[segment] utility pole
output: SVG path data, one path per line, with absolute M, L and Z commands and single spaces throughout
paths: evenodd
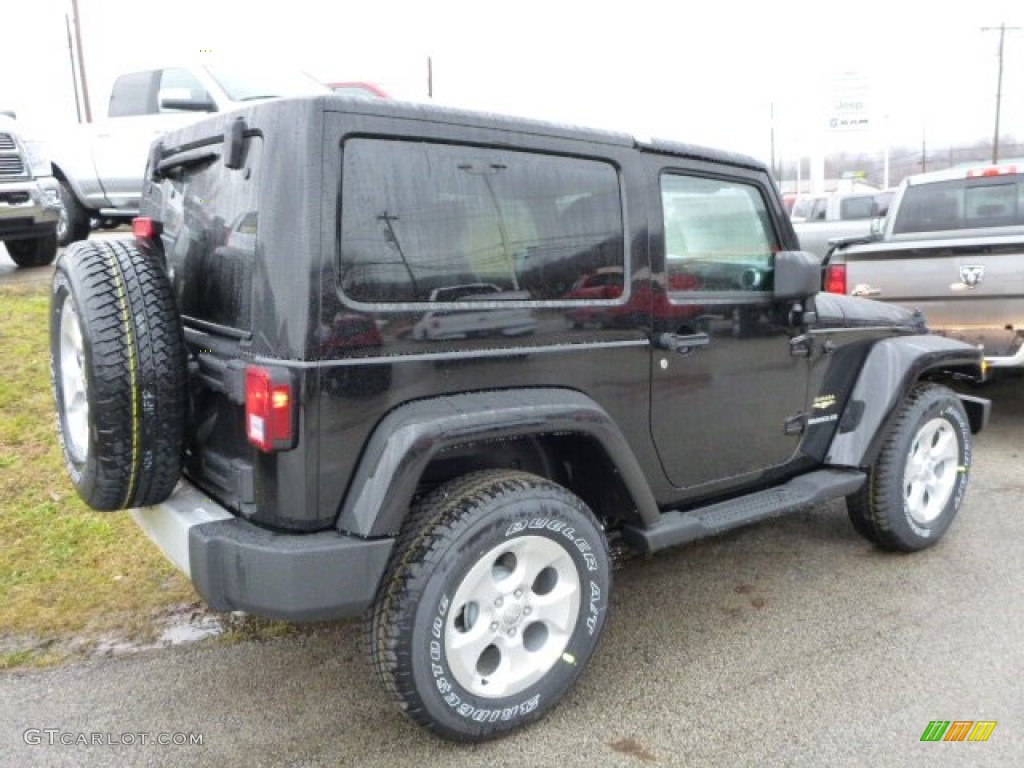
M 78 62 L 78 71 L 82 93 L 82 98 L 86 122 L 91 124 L 91 110 L 87 84 L 87 79 L 84 64 L 84 58 L 81 31 L 80 18 L 78 6 L 78 0 L 72 0 L 72 6 L 74 21 L 76 46 Z
M 78 87 L 78 80 L 74 52 L 74 48 L 69 17 L 65 14 L 66 29 L 72 78 L 73 82 L 73 90 L 75 99 L 76 115 L 78 123 L 82 123 L 82 113 Z
M 926 132 L 924 124 L 922 125 L 921 152 L 921 172 L 924 173 L 927 171 L 927 155 Z
M 428 98 L 433 99 L 433 77 L 432 56 L 427 56 L 427 92 Z
M 1003 22 L 997 27 L 983 27 L 981 31 L 999 31 L 998 69 L 996 99 L 992 162 L 994 164 L 998 163 L 999 151 L 1000 121 L 1001 99 L 1005 34 L 1007 30 L 1016 31 L 1020 31 L 1021 27 L 1009 27 Z

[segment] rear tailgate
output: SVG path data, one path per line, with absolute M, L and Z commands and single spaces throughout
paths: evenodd
M 1010 353 L 1019 330 L 1024 330 L 1024 235 L 863 244 L 838 251 L 831 263 L 845 263 L 847 293 L 886 301 L 922 311 L 930 329 L 971 343 L 984 345 L 986 355 L 1004 355 Z

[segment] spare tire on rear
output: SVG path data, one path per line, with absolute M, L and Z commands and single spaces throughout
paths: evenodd
M 156 504 L 169 497 L 182 471 L 187 403 L 187 362 L 183 331 L 167 275 L 153 257 L 142 254 L 129 239 L 76 242 L 57 260 L 52 285 L 50 317 L 51 376 L 56 404 L 59 437 L 68 471 L 77 493 L 94 510 L 115 510 Z

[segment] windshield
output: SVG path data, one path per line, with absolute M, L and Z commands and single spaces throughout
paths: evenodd
M 331 92 L 330 88 L 303 72 L 285 69 L 261 69 L 257 67 L 210 65 L 206 69 L 232 101 L 246 101 L 267 98 L 312 95 Z

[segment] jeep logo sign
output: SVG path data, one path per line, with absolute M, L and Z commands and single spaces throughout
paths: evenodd
M 960 277 L 963 284 L 970 288 L 976 287 L 982 282 L 984 270 L 984 267 L 980 265 L 962 265 L 959 270 Z

